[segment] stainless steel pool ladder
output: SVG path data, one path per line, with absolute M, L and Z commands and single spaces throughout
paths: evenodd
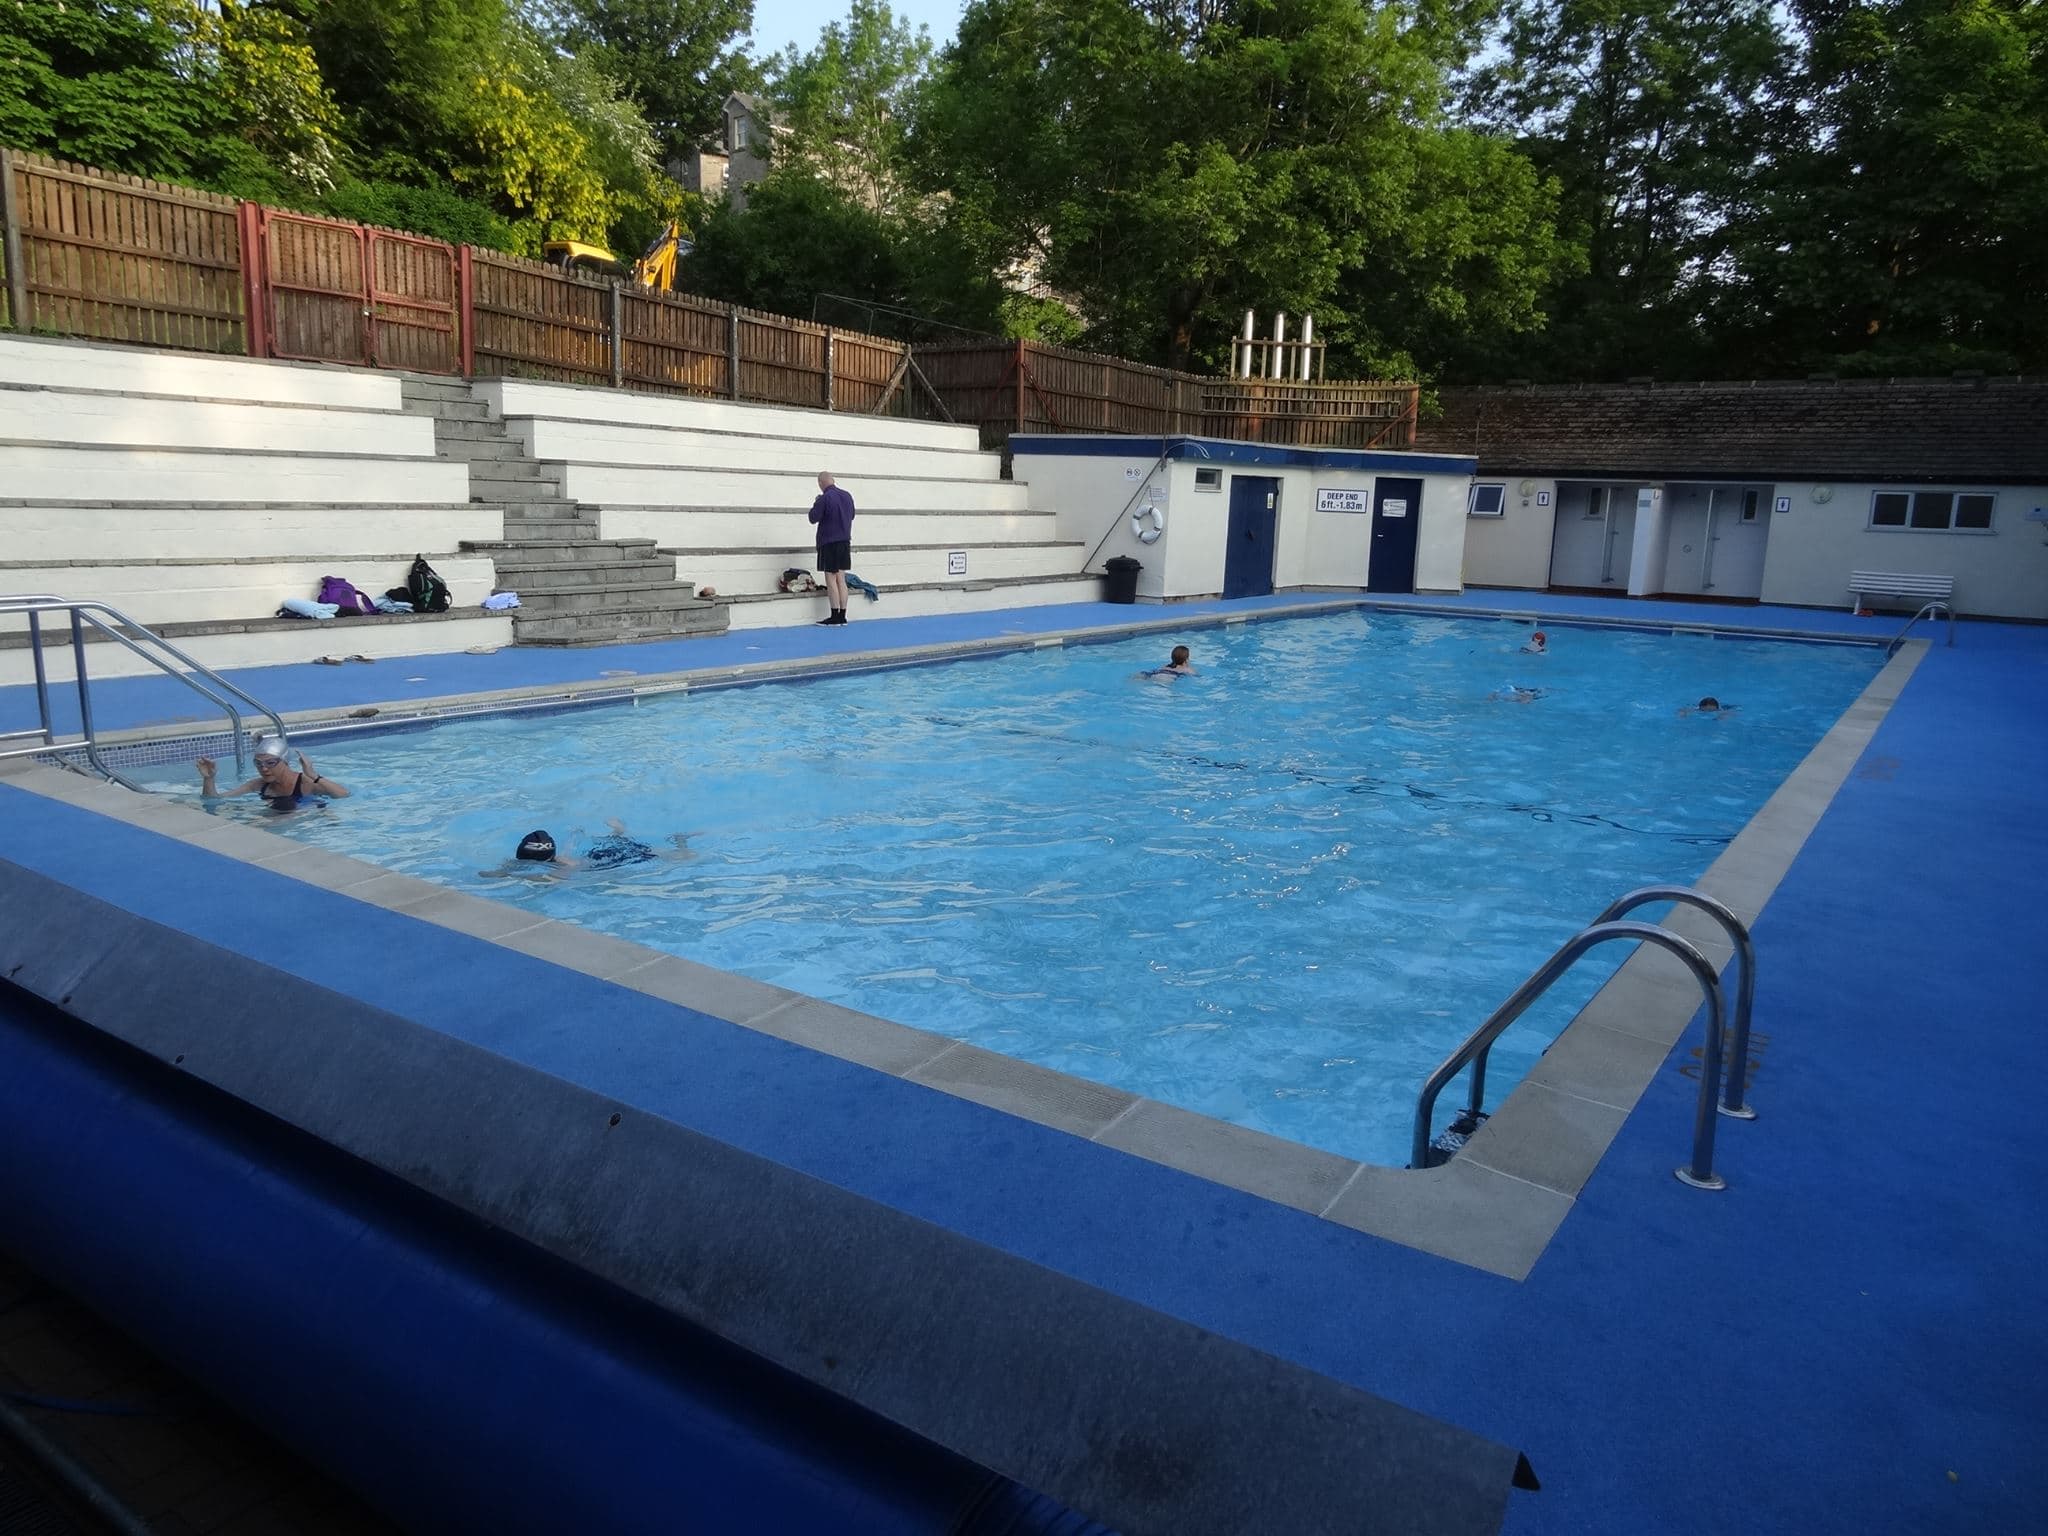
M 1419 1097 L 1413 1132 L 1411 1168 L 1437 1167 L 1450 1156 L 1432 1146 L 1433 1110 L 1443 1088 L 1464 1068 L 1471 1066 L 1467 1119 L 1474 1123 L 1484 1118 L 1485 1070 L 1492 1045 L 1511 1024 L 1587 952 L 1605 942 L 1621 940 L 1654 943 L 1675 955 L 1699 981 L 1708 1006 L 1707 1034 L 1695 1115 L 1691 1163 L 1674 1171 L 1682 1182 L 1700 1189 L 1725 1189 L 1725 1181 L 1712 1170 L 1717 1114 L 1753 1120 L 1756 1112 L 1744 1103 L 1755 976 L 1755 950 L 1746 925 L 1725 904 L 1687 887 L 1661 885 L 1640 888 L 1621 897 L 1554 953 L 1482 1025 L 1427 1078 Z M 1638 907 L 1665 901 L 1697 907 L 1720 924 L 1734 945 L 1737 980 L 1733 1042 L 1725 1090 L 1722 1085 L 1724 994 L 1713 965 L 1691 942 L 1659 925 L 1616 920 Z
M 283 722 L 274 711 L 129 616 L 104 603 L 45 594 L 0 595 L 0 619 L 15 614 L 26 617 L 39 719 L 35 728 L 0 733 L 0 760 L 82 747 L 87 762 L 104 777 L 139 792 L 142 787 L 104 762 L 93 710 L 85 640 L 86 627 L 118 643 L 167 675 L 175 678 L 222 710 L 232 733 L 238 777 L 247 774 L 248 747 L 242 707 L 268 720 L 280 740 L 287 736 Z M 42 624 L 44 614 L 67 615 L 81 730 L 77 739 L 60 738 L 54 725 Z
M 1887 658 L 1893 656 L 1903 644 L 1908 633 L 1919 620 L 1938 611 L 1947 617 L 1947 646 L 1953 647 L 1955 640 L 1955 614 L 1949 602 L 1941 599 L 1935 599 L 1925 603 L 1887 644 L 1886 649 Z

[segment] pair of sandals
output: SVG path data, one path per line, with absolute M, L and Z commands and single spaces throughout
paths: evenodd
M 375 658 L 360 653 L 346 657 L 328 656 L 317 658 L 317 664 L 325 665 L 340 666 L 348 662 L 374 663 Z

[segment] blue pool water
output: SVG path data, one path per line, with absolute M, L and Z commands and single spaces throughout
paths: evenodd
M 326 812 L 264 819 L 285 835 L 1334 1152 L 1400 1164 L 1416 1093 L 1426 1073 L 1561 942 L 1618 894 L 1642 883 L 1696 879 L 1874 675 L 1882 656 L 1870 649 L 1590 630 L 1553 630 L 1550 655 L 1519 655 L 1524 625 L 1356 612 L 1190 634 L 1200 675 L 1163 684 L 1132 676 L 1164 661 L 1169 638 L 1024 652 L 927 668 L 706 693 L 549 716 L 472 721 L 326 746 L 315 760 L 356 795 Z M 686 832 L 693 856 L 544 881 L 484 878 L 529 830 L 546 827 L 569 852 L 589 847 L 614 816 L 650 845 Z M 1502 1040 L 1489 1075 L 1497 1103 L 1620 959 L 1583 966 Z M 1680 717 L 1678 707 L 1711 693 L 1740 707 L 1726 718 Z M 1533 703 L 1490 697 L 1508 683 L 1542 689 Z

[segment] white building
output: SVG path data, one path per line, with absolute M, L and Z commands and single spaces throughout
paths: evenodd
M 1828 607 L 1850 607 L 1858 572 L 1948 579 L 1958 613 L 2048 620 L 2048 381 L 1958 379 L 1677 385 L 1449 388 L 1440 391 L 1442 415 L 1420 427 L 1420 447 L 1476 458 L 1462 574 L 1469 585 Z

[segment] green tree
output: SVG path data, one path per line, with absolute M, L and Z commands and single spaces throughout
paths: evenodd
M 759 72 L 741 47 L 752 26 L 753 0 L 544 0 L 532 8 L 540 26 L 553 41 L 616 80 L 639 106 L 658 139 L 663 163 L 715 137 L 722 125 L 722 105 L 730 92 L 752 90 L 759 85 Z
M 1522 134 L 1522 150 L 1561 185 L 1561 228 L 1585 258 L 1546 295 L 1552 323 L 1513 371 L 1581 378 L 1693 370 L 1710 346 L 1698 323 L 1728 271 L 1729 226 L 1779 128 L 1791 54 L 1771 0 L 1508 0 L 1501 14 L 1498 59 L 1474 75 L 1467 98 L 1478 121 Z
M 1827 368 L 1866 373 L 1944 372 L 1955 367 L 2034 370 L 2048 365 L 2048 8 L 2034 0 L 1794 0 L 1809 40 L 1799 84 L 1800 107 L 1784 148 L 1761 175 L 1739 255 L 1742 281 L 1714 317 L 1729 351 L 1785 372 Z
M 769 67 L 777 125 L 789 131 L 775 142 L 774 152 L 780 159 L 801 164 L 817 176 L 874 209 L 907 214 L 913 205 L 906 145 L 917 102 L 932 65 L 933 49 L 928 29 L 896 18 L 886 0 L 853 0 L 848 19 L 825 27 L 815 48 L 801 54 L 793 43 Z
M 1467 270 L 1507 279 L 1481 306 L 1515 327 L 1537 323 L 1534 295 L 1551 255 L 1546 189 L 1504 155 L 1442 143 L 1444 75 L 1472 24 L 1469 8 L 1451 4 L 1371 11 L 1350 0 L 1163 0 L 1141 8 L 1121 0 L 976 0 L 941 63 L 914 135 L 928 184 L 947 193 L 949 222 L 989 269 L 1031 272 L 1081 303 L 1094 345 L 1172 364 L 1221 363 L 1243 308 L 1314 310 L 1333 341 L 1393 364 L 1417 340 L 1383 318 L 1390 299 L 1360 275 L 1400 253 L 1419 277 L 1424 265 L 1401 233 L 1404 223 L 1456 224 L 1455 210 L 1434 206 L 1425 169 L 1455 165 L 1465 200 L 1512 202 L 1533 225 L 1520 228 L 1480 218 L 1468 238 L 1522 247 Z M 1438 303 L 1434 324 L 1455 325 L 1455 306 Z M 1512 172 L 1505 195 L 1484 178 Z

